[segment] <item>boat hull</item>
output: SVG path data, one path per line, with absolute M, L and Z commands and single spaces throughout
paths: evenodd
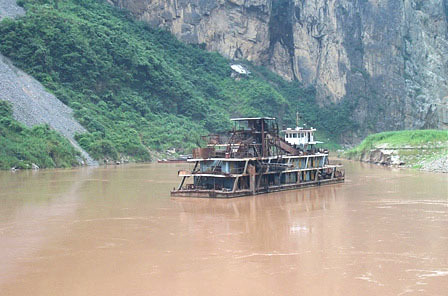
M 171 191 L 171 197 L 182 197 L 205 198 L 217 198 L 222 199 L 263 194 L 282 191 L 291 190 L 295 190 L 304 188 L 321 186 L 339 183 L 344 183 L 345 177 L 336 178 L 328 179 L 306 182 L 294 184 L 285 184 L 260 188 L 254 192 L 249 190 L 242 190 L 233 192 L 229 191 L 215 190 L 184 189 Z

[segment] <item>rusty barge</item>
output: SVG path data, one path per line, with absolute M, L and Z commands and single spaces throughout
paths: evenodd
M 330 164 L 328 150 L 315 147 L 318 142 L 314 140 L 315 129 L 298 128 L 282 130 L 283 137 L 280 137 L 280 132 L 275 118 L 265 117 L 256 118 L 237 118 L 231 119 L 234 123 L 234 127 L 229 133 L 204 137 L 207 143 L 207 147 L 193 149 L 193 159 L 187 161 L 194 164 L 193 170 L 181 170 L 177 173 L 182 179 L 179 186 L 171 191 L 171 196 L 183 197 L 229 198 L 273 192 L 327 184 L 344 182 L 345 174 L 342 165 Z

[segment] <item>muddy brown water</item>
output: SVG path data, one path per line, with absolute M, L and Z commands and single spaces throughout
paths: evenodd
M 448 175 L 383 168 L 346 161 L 347 181 L 342 184 L 227 200 L 191 199 L 170 199 L 169 190 L 179 183 L 175 172 L 186 165 L 158 164 L 67 170 L 52 170 L 0 173 L 0 295 L 383 295 L 448 295 Z

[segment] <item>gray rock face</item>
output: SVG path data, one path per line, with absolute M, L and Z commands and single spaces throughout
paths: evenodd
M 448 128 L 448 0 L 318 0 L 312 1 L 294 0 L 110 0 L 115 5 L 129 10 L 137 17 L 155 26 L 166 27 L 182 41 L 192 43 L 204 43 L 209 51 L 217 51 L 232 59 L 246 59 L 269 67 L 286 79 L 296 79 L 308 85 L 314 85 L 317 89 L 318 100 L 320 104 L 350 100 L 357 102 L 357 109 L 353 115 L 363 131 L 379 131 L 393 129 L 436 128 Z
M 266 60 L 266 50 L 269 46 L 269 23 L 271 8 L 271 0 L 172 0 L 168 1 L 158 0 L 108 0 L 116 5 L 129 10 L 139 18 L 154 26 L 168 27 L 181 41 L 191 43 L 206 44 L 208 50 L 217 51 L 228 57 L 236 59 L 242 58 L 257 61 L 262 57 Z
M 24 9 L 16 4 L 16 0 L 1 0 L 0 3 L 0 22 L 3 18 L 10 17 L 8 18 L 13 18 L 19 16 L 26 14 L 25 13 Z
M 11 62 L 0 54 L 0 99 L 11 102 L 13 109 L 13 115 L 15 119 L 30 127 L 40 124 L 47 124 L 52 128 L 60 133 L 70 141 L 72 145 L 80 151 L 83 157 L 89 165 L 93 165 L 97 164 L 78 144 L 74 138 L 76 132 L 81 133 L 87 131 L 72 117 L 72 110 L 53 95 L 47 92 L 39 82 L 25 73 L 13 66 Z

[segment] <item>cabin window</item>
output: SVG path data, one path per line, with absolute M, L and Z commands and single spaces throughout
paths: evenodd
M 294 133 L 293 136 L 295 138 L 297 138 L 297 133 Z

